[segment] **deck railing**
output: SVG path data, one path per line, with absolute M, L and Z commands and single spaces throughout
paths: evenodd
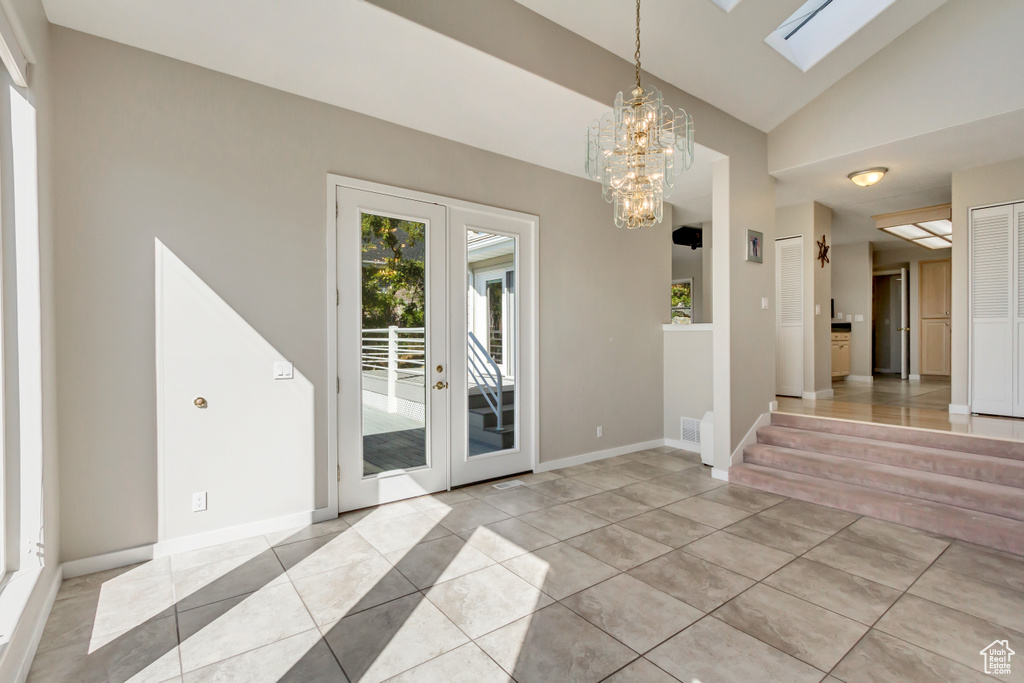
M 425 328 L 400 328 L 396 326 L 385 328 L 366 328 L 362 330 L 362 340 L 361 351 L 363 372 L 381 371 L 387 374 L 387 409 L 389 413 L 398 413 L 397 383 L 402 380 L 425 377 Z
M 496 425 L 499 430 L 503 428 L 503 391 L 501 370 L 493 358 L 473 333 L 468 332 L 468 367 L 469 375 L 479 388 L 488 406 L 496 416 L 497 423 Z

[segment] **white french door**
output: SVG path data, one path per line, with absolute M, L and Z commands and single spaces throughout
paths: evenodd
M 339 511 L 345 511 L 439 491 L 455 486 L 532 469 L 536 449 L 534 256 L 536 219 L 355 181 L 337 185 L 337 251 L 338 315 L 337 319 Z M 474 274 L 501 271 L 498 288 L 486 279 L 480 302 Z M 474 305 L 487 322 L 482 329 L 475 325 Z M 527 372 L 511 376 L 509 368 L 522 366 Z

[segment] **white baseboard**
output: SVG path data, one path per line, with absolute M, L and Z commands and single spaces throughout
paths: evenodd
M 663 445 L 666 446 L 694 453 L 700 453 L 700 447 L 692 443 L 680 441 L 680 440 L 666 438 Z
M 729 480 L 728 469 L 724 470 L 717 468 L 712 468 L 711 474 L 712 478 L 723 481 L 728 482 Z
M 923 377 L 919 374 L 909 374 L 909 379 L 912 380 L 920 381 Z
M 803 392 L 802 399 L 809 400 L 830 399 L 834 397 L 834 390 L 831 389 L 812 392 Z
M 561 468 L 583 464 L 638 451 L 672 444 L 665 439 L 657 439 L 649 441 L 563 458 L 539 463 L 536 468 L 535 472 L 543 472 Z
M 873 382 L 873 376 L 872 376 L 847 375 L 844 381 L 857 382 L 864 382 L 868 383 Z
M 757 442 L 757 430 L 763 427 L 768 427 L 771 423 L 771 412 L 760 415 L 748 431 L 744 438 L 730 456 L 730 465 L 742 463 L 743 459 L 743 452 L 746 446 L 751 445 Z
M 166 540 L 143 546 L 70 561 L 63 564 L 64 577 L 70 578 L 121 567 L 171 555 L 262 535 L 283 531 L 335 518 L 338 514 L 329 508 L 322 508 L 314 511 L 294 514 L 179 538 Z
M 964 415 L 970 415 L 971 411 L 970 407 L 966 405 L 956 404 L 950 404 L 947 411 L 951 414 Z

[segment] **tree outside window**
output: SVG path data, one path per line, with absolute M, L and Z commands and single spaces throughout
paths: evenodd
M 672 324 L 690 324 L 692 321 L 692 279 L 689 278 L 675 282 L 671 286 L 671 320 Z

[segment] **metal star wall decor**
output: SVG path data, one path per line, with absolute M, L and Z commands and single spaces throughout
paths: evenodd
M 819 248 L 819 253 L 817 258 L 821 261 L 821 267 L 824 268 L 825 264 L 830 262 L 828 255 L 830 247 L 826 243 L 826 237 L 824 234 L 821 241 L 817 241 L 816 243 Z

